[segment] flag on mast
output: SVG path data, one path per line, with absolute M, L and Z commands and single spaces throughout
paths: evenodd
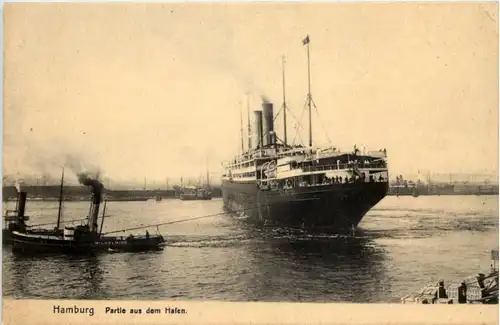
M 304 45 L 305 45 L 309 43 L 310 42 L 309 35 L 307 35 L 305 39 L 304 38 L 302 42 L 303 44 Z

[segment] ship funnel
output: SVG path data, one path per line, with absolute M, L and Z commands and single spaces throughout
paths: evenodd
M 27 196 L 27 192 L 21 191 L 18 194 L 17 211 L 17 215 L 19 219 L 19 220 L 23 220 L 25 212 L 25 208 Z
M 254 112 L 254 121 L 253 134 L 253 138 L 252 143 L 254 148 L 261 148 L 263 145 L 263 126 L 262 119 L 263 121 L 262 112 L 257 110 L 255 111 Z
M 88 220 L 88 225 L 91 232 L 96 232 L 98 226 L 97 222 L 101 200 L 102 198 L 102 194 L 104 187 L 97 179 L 92 179 L 87 175 L 83 173 L 78 175 L 78 179 L 81 184 L 92 188 L 92 196 L 91 203 L 89 211 Z
M 268 102 L 264 102 L 262 105 L 263 115 L 263 145 L 266 146 L 274 145 L 275 143 L 274 124 L 273 108 L 273 104 Z

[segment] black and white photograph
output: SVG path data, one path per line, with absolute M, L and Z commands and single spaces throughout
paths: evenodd
M 39 3 L 8 3 L 4 6 L 3 125 L 3 169 L 2 294 L 4 300 L 171 301 L 393 304 L 498 304 L 499 190 L 498 161 L 498 2 L 359 2 Z M 56 312 L 74 313 L 70 305 Z

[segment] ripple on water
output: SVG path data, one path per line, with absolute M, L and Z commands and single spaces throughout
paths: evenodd
M 139 254 L 111 254 L 82 258 L 62 256 L 31 258 L 15 257 L 7 248 L 3 249 L 3 293 L 6 297 L 41 299 L 200 299 L 238 301 L 309 301 L 392 302 L 432 281 L 440 279 L 455 281 L 474 273 L 488 271 L 490 263 L 490 249 L 498 247 L 498 197 L 420 197 L 416 198 L 388 197 L 366 215 L 353 236 L 315 235 L 284 229 L 256 229 L 246 224 L 244 219 L 221 215 L 189 222 L 172 224 L 160 229 L 169 242 L 163 251 Z M 165 200 L 155 204 L 140 202 L 114 202 L 108 205 L 108 213 L 113 216 L 106 222 L 104 231 L 135 227 L 139 225 L 182 220 L 186 218 L 223 212 L 220 200 L 187 202 L 171 200 Z M 57 210 L 57 203 L 29 202 L 28 212 L 37 223 L 51 222 Z M 78 218 L 86 213 L 87 204 L 78 202 L 67 202 L 65 219 Z

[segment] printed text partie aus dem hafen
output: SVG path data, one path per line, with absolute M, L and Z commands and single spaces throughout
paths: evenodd
M 157 314 L 187 314 L 186 309 L 177 307 L 165 307 L 164 309 L 158 308 L 146 307 L 148 308 L 126 308 L 120 306 L 116 307 L 104 307 L 104 314 L 129 314 L 138 315 L 142 314 L 146 315 Z M 83 315 L 94 316 L 95 312 L 95 307 L 80 307 L 76 305 L 66 307 L 59 305 L 53 305 L 53 314 L 79 314 Z

